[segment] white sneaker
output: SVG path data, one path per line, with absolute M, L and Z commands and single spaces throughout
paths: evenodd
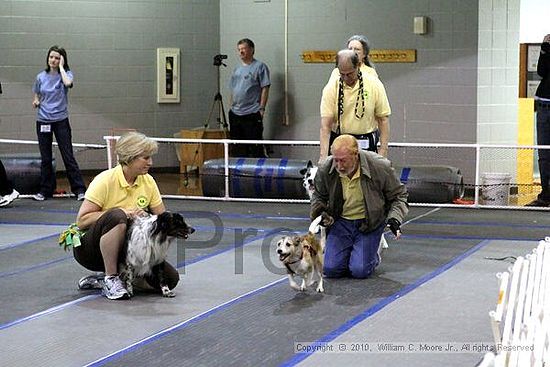
M 32 199 L 38 201 L 44 201 L 46 199 L 44 195 L 41 193 L 36 193 L 38 194 L 32 195 Z
M 0 207 L 7 206 L 17 198 L 19 197 L 19 192 L 14 189 L 13 189 L 11 194 L 10 194 L 3 196 L 1 200 L 0 201 Z
M 127 299 L 131 298 L 129 294 L 118 275 L 113 275 L 111 276 L 107 276 L 104 278 L 103 291 L 103 295 L 112 300 Z
M 103 289 L 105 275 L 102 273 L 97 273 L 99 274 L 94 274 L 83 277 L 78 281 L 78 288 L 82 290 L 93 289 Z

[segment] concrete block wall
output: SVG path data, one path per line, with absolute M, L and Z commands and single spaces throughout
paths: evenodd
M 518 143 L 518 99 L 519 69 L 519 46 L 520 0 L 479 0 L 479 30 L 478 94 L 477 119 L 478 143 L 487 144 L 510 144 L 514 145 Z M 511 151 L 498 154 L 487 154 L 481 165 L 482 172 L 506 172 L 515 174 L 516 168 L 516 151 Z
M 517 95 L 517 35 L 519 28 L 519 0 L 452 0 L 394 0 L 366 2 L 357 0 L 303 0 L 297 1 L 271 0 L 142 0 L 138 1 L 0 0 L 0 78 L 5 93 L 0 97 L 0 137 L 35 140 L 35 114 L 30 105 L 32 80 L 44 66 L 47 47 L 57 43 L 67 47 L 71 67 L 76 76 L 75 87 L 70 93 L 70 114 L 75 142 L 102 143 L 101 137 L 115 129 L 136 128 L 150 135 L 168 137 L 180 129 L 203 126 L 210 111 L 216 90 L 216 67 L 212 65 L 212 57 L 219 53 L 228 54 L 227 68 L 220 67 L 221 89 L 227 111 L 229 99 L 227 81 L 232 70 L 239 61 L 236 51 L 236 40 L 247 36 L 256 42 L 256 57 L 266 62 L 271 69 L 272 85 L 266 119 L 265 138 L 317 140 L 319 135 L 319 105 L 322 89 L 332 69 L 333 64 L 304 64 L 300 56 L 304 50 L 339 50 L 349 36 L 356 33 L 367 34 L 373 48 L 417 49 L 417 63 L 377 64 L 376 68 L 385 85 L 392 108 L 390 141 L 467 143 L 484 142 L 514 142 Z M 181 104 L 156 104 L 156 47 L 181 47 Z M 85 169 L 103 168 L 106 164 L 104 151 L 78 152 L 77 157 Z M 429 20 L 428 34 L 416 35 L 412 33 L 413 16 L 426 16 Z M 436 162 L 431 154 L 417 154 L 412 162 L 397 163 L 453 163 L 453 157 L 438 157 Z M 178 162 L 169 146 L 157 159 L 156 166 L 175 166 Z M 299 154 L 316 161 L 318 153 L 315 149 L 302 149 Z M 288 74 L 285 76 L 285 54 L 288 50 Z M 286 97 L 284 91 L 285 77 L 289 83 Z M 285 115 L 285 102 L 288 95 L 288 115 Z M 292 148 L 284 151 L 292 156 Z M 285 36 L 289 44 L 285 50 Z
M 515 144 L 517 141 L 517 106 L 519 75 L 519 0 L 507 0 L 503 1 L 487 0 L 480 0 L 479 30 L 478 99 L 478 143 Z
M 322 90 L 334 65 L 330 64 L 304 64 L 299 56 L 305 50 L 337 50 L 345 47 L 345 42 L 351 34 L 366 34 L 373 49 L 417 49 L 417 63 L 377 64 L 376 68 L 386 88 L 392 109 L 391 124 L 391 142 L 428 142 L 475 143 L 477 139 L 477 115 L 478 1 L 411 0 L 364 1 L 305 0 L 288 2 L 288 36 L 289 126 L 283 126 L 284 97 L 281 85 L 284 80 L 284 37 L 285 15 L 284 1 L 255 2 L 248 0 L 221 0 L 220 5 L 221 48 L 228 51 L 233 67 L 239 60 L 235 54 L 236 40 L 246 36 L 256 41 L 256 55 L 269 65 L 274 78 L 267 115 L 265 138 L 315 140 L 319 139 L 319 104 Z M 413 35 L 413 20 L 414 16 L 426 16 L 429 20 L 429 32 L 425 35 Z M 432 154 L 419 154 L 412 163 L 452 163 L 452 157 L 444 157 L 435 162 Z M 307 158 L 317 161 L 318 151 L 312 148 Z M 222 80 L 229 79 L 231 68 L 226 68 Z
M 69 94 L 69 110 L 74 142 L 103 143 L 102 136 L 124 129 L 136 129 L 151 136 L 168 137 L 181 129 L 201 126 L 208 115 L 216 87 L 216 75 L 211 58 L 219 51 L 219 0 L 130 0 L 126 1 L 112 0 L 93 1 L 45 0 L 34 1 L 0 0 L 0 79 L 4 91 L 0 98 L 0 138 L 36 140 L 35 113 L 31 106 L 31 87 L 37 73 L 45 67 L 46 52 L 51 45 L 58 44 L 66 48 L 70 67 L 75 75 L 75 85 Z M 181 49 L 181 104 L 156 104 L 156 51 L 157 47 L 176 47 Z M 106 151 L 81 151 L 76 155 L 82 169 L 102 169 L 106 167 Z M 174 147 L 162 148 L 155 162 L 156 166 L 177 166 Z M 39 151 L 36 146 L 11 146 L 1 145 L 0 150 L 12 150 Z M 64 169 L 59 159 L 59 169 Z

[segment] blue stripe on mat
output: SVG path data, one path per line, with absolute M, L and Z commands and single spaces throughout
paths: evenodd
M 275 234 L 293 234 L 297 232 L 287 229 L 281 228 L 278 228 L 267 231 L 262 229 L 257 229 L 257 231 L 262 234 L 249 238 L 240 245 L 233 244 L 208 254 L 194 258 L 193 260 L 180 262 L 175 266 L 179 268 L 186 266 L 232 250 L 236 248 L 241 247 L 249 243 L 269 236 Z M 495 237 L 487 238 L 487 236 L 459 236 L 437 235 L 431 235 L 403 234 L 402 239 L 415 238 L 455 240 L 482 240 L 486 239 L 491 240 L 514 241 L 535 241 L 532 237 L 525 238 L 521 237 L 512 238 L 508 237 Z M 28 271 L 39 270 L 73 258 L 68 256 L 23 268 L 14 271 L 0 272 L 0 278 L 21 274 Z M 57 234 L 48 237 L 31 240 L 18 244 L 13 244 L 0 250 L 0 252 L 26 245 L 33 244 L 33 242 L 51 238 L 52 237 L 57 237 Z M 216 228 L 207 226 L 194 226 L 196 230 L 208 231 Z M 231 231 L 240 227 L 228 227 L 223 230 Z
M 26 317 L 3 324 L 0 325 L 0 330 L 5 329 L 36 318 L 56 312 L 82 301 L 88 300 L 101 296 L 99 295 L 92 295 L 90 296 L 86 296 L 74 301 L 65 303 Z M 263 235 L 256 236 L 245 241 L 240 246 L 232 245 L 213 253 L 198 257 L 190 261 L 177 264 L 177 268 L 179 268 L 199 262 L 220 254 L 243 246 L 249 243 L 276 233 L 280 229 L 276 229 L 268 232 Z M 72 259 L 72 256 L 62 258 L 40 264 L 10 272 L 0 273 L 0 277 L 5 276 L 9 276 L 22 273 L 28 271 L 39 269 L 67 260 Z M 264 230 L 257 230 L 260 232 L 267 232 Z M 196 229 L 200 229 L 200 227 L 195 227 Z
M 43 237 L 41 237 L 30 240 L 15 243 L 11 243 L 4 246 L 0 247 L 0 252 L 17 247 L 21 247 L 30 244 L 40 241 L 46 240 L 54 238 L 58 238 L 60 234 L 56 233 L 54 234 Z
M 286 229 L 282 228 L 277 228 L 267 232 L 263 230 L 258 230 L 258 232 L 266 232 L 262 235 L 250 237 L 243 241 L 243 243 L 238 245 L 235 243 L 213 252 L 205 255 L 199 256 L 193 259 L 188 261 L 178 262 L 176 266 L 178 269 L 207 259 L 221 254 L 244 246 L 250 243 L 258 240 L 263 239 L 272 235 L 285 233 L 286 234 L 296 234 L 296 232 L 291 232 Z
M 86 296 L 80 298 L 48 309 L 28 316 L 23 318 L 18 319 L 8 323 L 0 325 L 0 330 L 8 328 L 30 320 L 56 312 L 69 306 L 77 304 L 81 302 L 101 297 L 100 293 Z
M 1 272 L 0 274 L 0 278 L 5 277 L 11 276 L 34 270 L 38 270 L 49 267 L 50 266 L 57 263 L 69 260 L 74 258 L 71 254 L 70 256 L 68 256 L 49 261 L 41 263 L 28 267 L 12 271 L 5 272 Z
M 446 271 L 485 246 L 491 241 L 485 240 L 434 271 L 420 278 L 415 282 L 406 286 L 399 291 L 379 302 L 323 337 L 314 342 L 312 345 L 320 345 L 331 341 L 346 331 L 382 309 L 389 304 L 409 293 L 440 274 Z M 221 311 L 252 296 L 254 296 L 272 287 L 285 281 L 287 278 L 282 278 L 263 287 L 238 297 L 212 309 L 141 340 L 125 348 L 119 350 L 86 365 L 85 367 L 98 366 L 102 366 L 126 354 L 172 333 Z M 288 361 L 283 363 L 282 366 L 293 366 L 310 356 L 313 353 L 302 353 L 297 355 Z
M 173 326 L 143 339 L 127 347 L 114 352 L 109 355 L 99 359 L 84 366 L 85 367 L 98 366 L 102 366 L 134 350 L 151 343 L 161 338 L 181 329 L 198 322 L 230 307 L 244 300 L 261 293 L 273 287 L 282 283 L 288 279 L 286 277 L 249 292 L 224 303 Z
M 414 223 L 421 225 L 461 226 L 484 227 L 490 226 L 497 227 L 524 228 L 550 228 L 550 225 L 538 224 L 511 224 L 492 222 L 451 222 L 425 221 L 419 220 Z M 233 219 L 245 218 L 246 219 L 259 219 L 287 221 L 289 220 L 296 221 L 310 221 L 309 217 L 289 216 L 258 215 L 252 214 L 228 214 L 216 213 L 220 218 Z M 4 224 L 9 225 L 37 225 L 60 226 L 65 226 L 69 224 L 67 222 L 63 223 L 25 222 L 0 220 L 0 225 Z M 194 216 L 192 212 L 179 211 L 180 214 L 187 218 L 205 218 L 202 216 Z
M 490 243 L 490 240 L 485 240 L 434 271 L 420 278 L 416 281 L 406 286 L 397 292 L 383 299 L 348 321 L 329 333 L 312 343 L 311 346 L 321 346 L 336 339 L 336 338 L 376 313 L 388 305 L 404 296 L 439 275 L 448 270 Z M 313 354 L 313 352 L 305 352 L 294 355 L 294 357 L 283 363 L 279 366 L 294 366 L 307 358 Z
M 541 240 L 531 237 L 526 237 L 528 238 L 520 237 L 497 237 L 477 236 L 461 236 L 439 235 L 422 235 L 412 234 L 414 235 L 403 234 L 400 238 L 418 238 L 422 239 L 424 238 L 428 239 L 457 240 L 490 240 L 513 241 L 526 241 L 531 242 Z
M 415 224 L 426 225 L 434 225 L 457 226 L 471 226 L 475 227 L 476 226 L 485 227 L 489 226 L 496 227 L 525 228 L 550 228 L 550 225 L 536 224 L 517 224 L 497 222 L 449 222 L 435 221 L 419 220 L 414 222 Z

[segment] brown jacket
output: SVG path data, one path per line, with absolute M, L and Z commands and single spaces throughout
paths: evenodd
M 396 218 L 401 224 L 409 210 L 407 200 L 408 194 L 404 185 L 400 182 L 391 166 L 391 162 L 385 158 L 373 152 L 360 150 L 361 186 L 364 198 L 366 213 L 366 218 L 359 230 L 366 233 L 374 230 L 391 218 Z M 311 202 L 311 219 L 315 218 L 325 211 L 336 219 L 341 216 L 344 201 L 340 177 L 334 165 L 332 155 L 319 167 L 314 183 L 315 189 Z

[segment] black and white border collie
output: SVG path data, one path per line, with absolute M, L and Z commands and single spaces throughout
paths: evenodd
M 127 290 L 132 297 L 133 293 L 133 283 L 135 279 L 150 275 L 155 271 L 160 281 L 161 290 L 164 297 L 174 297 L 175 293 L 166 284 L 163 271 L 157 266 L 165 261 L 168 250 L 177 238 L 187 239 L 195 230 L 191 227 L 187 225 L 183 217 L 180 214 L 167 211 L 159 215 L 152 215 L 143 217 L 139 217 L 133 220 L 127 233 L 127 251 L 125 261 L 119 265 L 122 280 L 125 281 Z

